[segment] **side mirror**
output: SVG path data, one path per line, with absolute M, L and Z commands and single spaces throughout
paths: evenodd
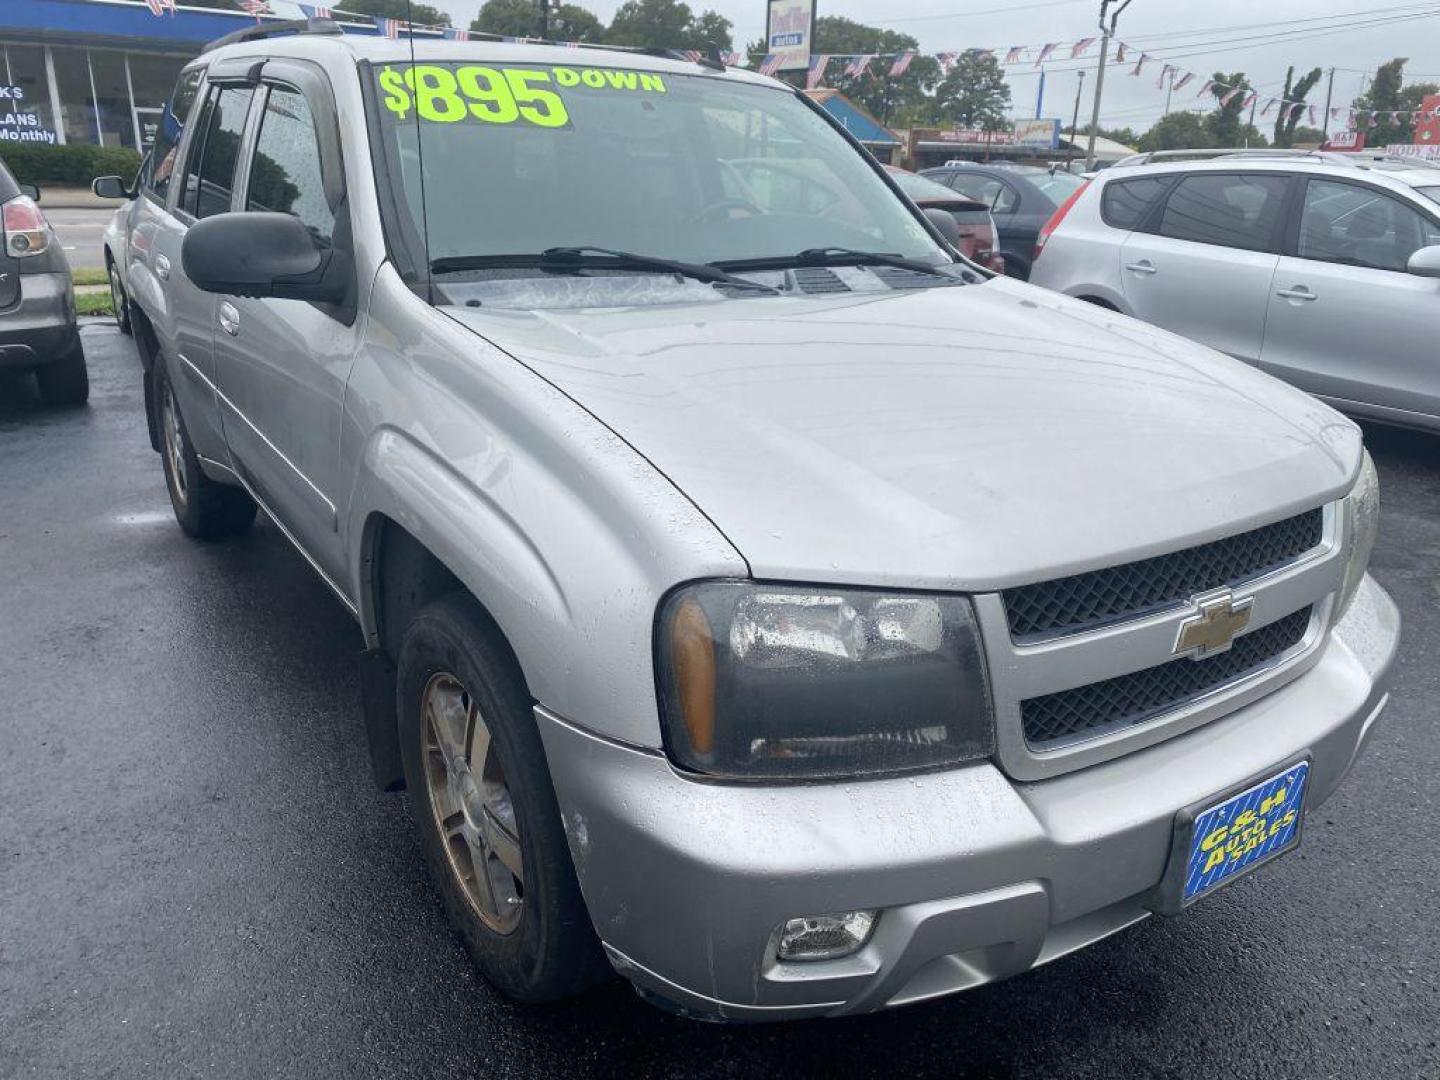
M 1440 278 L 1440 244 L 1421 248 L 1412 253 L 1407 264 L 1407 271 L 1412 275 L 1431 278 Z
M 130 190 L 122 178 L 118 176 L 102 176 L 95 178 L 92 182 L 92 191 L 97 197 L 111 199 L 128 199 L 134 197 L 134 192 Z
M 41 193 L 38 186 L 31 184 L 20 183 L 16 185 L 20 194 L 25 196 L 38 203 L 41 197 Z
M 270 297 L 341 304 L 349 291 L 349 258 L 344 253 L 321 245 L 299 219 L 289 214 L 265 212 L 229 212 L 202 219 L 189 229 L 180 248 L 184 274 L 202 291 L 254 298 Z
M 958 249 L 962 241 L 960 229 L 953 214 L 946 210 L 930 207 L 923 210 L 927 219 L 941 234 L 950 246 Z

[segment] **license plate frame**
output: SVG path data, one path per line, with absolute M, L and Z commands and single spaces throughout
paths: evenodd
M 1261 866 L 1296 849 L 1302 842 L 1313 760 L 1307 753 L 1278 768 L 1271 768 L 1231 788 L 1181 809 L 1174 820 L 1170 854 L 1165 873 L 1149 906 L 1159 914 L 1176 915 Z M 1260 807 L 1266 806 L 1263 840 L 1233 859 L 1225 846 L 1236 820 L 1248 810 L 1255 816 L 1240 823 L 1236 847 L 1247 845 L 1256 837 Z M 1202 869 L 1219 852 L 1224 861 L 1208 870 Z M 1209 836 L 1217 832 L 1221 835 L 1207 847 L 1200 848 Z M 1288 813 L 1295 815 L 1290 823 L 1280 824 Z M 1271 835 L 1268 831 L 1278 824 L 1280 829 Z M 1197 883 L 1196 870 L 1203 870 Z

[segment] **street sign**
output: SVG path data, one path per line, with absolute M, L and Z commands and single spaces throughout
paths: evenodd
M 770 54 L 781 59 L 775 71 L 807 70 L 810 64 L 814 30 L 815 0 L 767 0 L 767 19 L 766 50 Z

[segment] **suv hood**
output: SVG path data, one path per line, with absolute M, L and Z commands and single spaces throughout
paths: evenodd
M 1146 557 L 1274 521 L 1344 494 L 1359 469 L 1360 437 L 1355 425 L 1315 400 L 1220 354 L 1111 312 L 1002 278 L 983 285 L 836 296 L 767 298 L 518 311 L 453 307 L 445 311 L 570 395 L 662 471 L 735 544 L 755 577 L 983 591 Z

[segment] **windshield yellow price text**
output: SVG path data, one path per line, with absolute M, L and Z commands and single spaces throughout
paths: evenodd
M 422 121 L 452 123 L 471 119 L 498 124 L 521 122 L 548 128 L 564 127 L 570 119 L 561 96 L 545 86 L 552 83 L 551 73 L 543 70 L 465 66 L 454 69 L 438 65 L 419 65 L 400 70 L 387 66 L 377 76 L 387 109 L 404 120 L 412 110 Z

